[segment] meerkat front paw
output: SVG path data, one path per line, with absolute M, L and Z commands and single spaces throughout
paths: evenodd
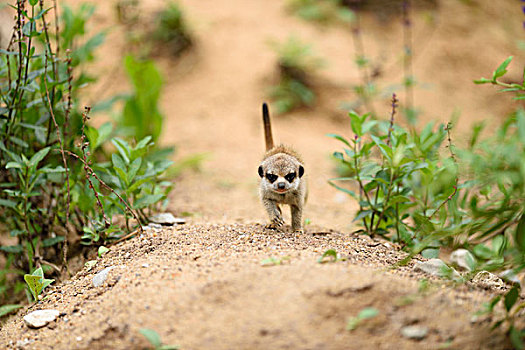
M 284 220 L 281 215 L 277 215 L 272 218 L 272 223 L 278 227 L 280 227 L 284 225 Z

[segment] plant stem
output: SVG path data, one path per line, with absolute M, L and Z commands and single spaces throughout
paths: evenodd
M 412 25 L 409 12 L 411 5 L 410 0 L 403 0 L 403 25 L 404 55 L 403 65 L 404 69 L 405 103 L 405 108 L 408 110 L 412 110 L 414 105 L 413 88 L 413 73 L 412 60 L 413 56 L 412 33 Z
M 62 268 L 67 270 L 69 272 L 67 261 L 68 248 L 69 230 L 70 202 L 70 184 L 68 164 L 65 155 L 64 145 L 62 140 L 59 126 L 56 120 L 50 98 L 49 91 L 47 83 L 47 64 L 48 66 L 47 58 L 47 54 L 45 54 L 44 73 L 44 82 L 46 95 L 50 114 L 54 124 L 58 141 L 59 141 L 60 151 L 62 158 L 63 164 L 65 169 L 67 194 L 66 199 L 66 218 L 65 237 L 63 247 L 63 264 Z
M 365 58 L 363 41 L 362 40 L 360 21 L 360 15 L 356 14 L 355 24 L 352 29 L 352 36 L 354 45 L 355 55 L 355 59 L 359 69 L 361 76 L 363 86 L 363 90 L 362 94 L 363 102 L 370 113 L 375 116 L 376 114 L 374 106 L 369 94 L 371 82 L 370 75 L 366 63 L 361 63 Z
M 372 208 L 372 204 L 369 197 L 367 192 L 365 190 L 359 174 L 359 167 L 357 157 L 357 149 L 358 139 L 354 139 L 354 166 L 356 173 L 356 178 L 360 187 L 360 198 L 359 202 L 360 212 L 362 209 L 361 203 L 362 197 L 363 192 L 368 202 Z M 372 234 L 366 221 L 366 218 L 363 218 L 363 223 L 368 234 L 370 235 Z

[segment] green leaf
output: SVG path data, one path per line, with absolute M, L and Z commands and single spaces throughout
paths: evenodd
M 5 246 L 1 246 L 0 249 L 1 250 L 8 253 L 13 253 L 18 254 L 23 252 L 23 246 L 19 244 L 17 245 Z
M 53 237 L 45 239 L 42 242 L 43 247 L 49 247 L 55 245 L 60 242 L 64 241 L 64 236 L 55 236 L 57 237 Z
M 3 199 L 0 199 L 0 206 L 3 206 L 11 208 L 15 208 L 17 204 L 15 201 Z
M 150 145 L 150 141 L 152 140 L 152 136 L 149 135 L 145 137 L 140 141 L 138 143 L 134 148 L 134 150 L 140 150 L 144 148 L 145 148 Z
M 112 153 L 112 163 L 114 168 L 117 168 L 123 171 L 124 173 L 124 178 L 128 177 L 125 174 L 127 168 L 126 164 L 122 158 L 118 154 L 114 153 L 113 155 Z
M 162 341 L 160 336 L 155 330 L 143 328 L 138 331 L 155 347 L 156 348 L 160 348 L 158 347 L 162 346 Z
M 25 276 L 24 274 L 24 279 L 29 287 L 30 291 L 33 296 L 35 301 L 38 300 L 38 295 L 39 295 L 41 291 L 43 286 L 42 282 L 42 278 L 39 276 L 32 275 L 26 274 Z
M 474 83 L 477 84 L 481 84 L 492 83 L 492 80 L 486 79 L 487 78 L 482 78 L 478 80 L 474 80 Z
M 327 136 L 336 139 L 342 142 L 349 147 L 352 148 L 351 144 L 344 138 L 341 136 L 336 134 L 332 134 L 333 133 L 325 135 Z
M 493 76 L 493 80 L 495 80 L 500 77 L 501 77 L 507 73 L 507 67 L 512 60 L 514 56 L 510 56 L 494 71 Z
M 44 278 L 43 270 L 42 267 L 40 267 L 38 268 L 34 271 L 32 275 L 39 276 L 40 278 Z
M 353 111 L 349 111 L 349 116 L 351 120 L 351 127 L 353 132 L 359 137 L 363 136 L 362 131 L 362 124 L 364 120 L 366 115 L 362 118 L 356 113 Z
M 106 247 L 102 246 L 100 246 L 98 250 L 98 257 L 100 258 L 107 253 L 110 249 Z
M 519 292 L 517 287 L 515 286 L 505 295 L 504 300 L 504 304 L 507 311 L 508 312 L 510 311 L 516 302 L 519 296 Z
M 113 126 L 111 122 L 107 122 L 103 124 L 98 128 L 98 136 L 96 145 L 95 149 L 101 145 L 108 140 L 110 136 L 113 131 Z
M 20 169 L 24 168 L 23 167 L 23 165 L 19 163 L 15 162 L 8 162 L 5 167 L 7 169 L 15 168 Z
M 48 154 L 51 149 L 50 147 L 47 147 L 42 149 L 33 155 L 29 161 L 29 167 L 35 169 L 37 166 L 44 157 Z
M 128 143 L 118 138 L 115 138 L 111 141 L 117 149 L 127 165 L 130 161 L 130 148 Z
M 473 253 L 478 257 L 485 260 L 491 259 L 494 255 L 493 251 L 491 249 L 480 243 L 473 248 Z
M 426 258 L 428 259 L 437 258 L 439 257 L 439 249 L 437 248 L 427 248 L 423 250 L 422 249 L 421 255 Z
M 357 194 L 355 192 L 340 186 L 334 183 L 333 181 L 338 180 L 344 181 L 345 180 L 351 180 L 351 178 L 340 178 L 338 179 L 331 179 L 328 181 L 331 186 L 345 193 L 346 193 L 355 199 L 358 200 L 359 198 Z
M 159 347 L 158 346 L 158 350 L 177 350 L 181 347 L 177 345 L 163 345 Z
M 513 324 L 509 329 L 509 337 L 514 348 L 518 350 L 523 350 L 525 347 L 524 339 L 525 335 L 523 331 L 517 330 Z
M 145 208 L 160 201 L 164 196 L 164 194 L 154 194 L 152 195 L 146 195 L 136 200 L 133 204 L 133 208 L 136 209 L 140 209 Z
M 353 220 L 353 222 L 358 221 L 366 217 L 367 217 L 373 213 L 373 210 L 361 210 L 356 216 Z
M 18 309 L 22 307 L 22 305 L 18 304 L 8 304 L 10 305 L 6 305 L 0 306 L 0 317 L 2 317 L 12 312 L 13 311 Z
M 322 255 L 318 260 L 317 262 L 320 263 L 332 262 L 336 262 L 338 260 L 337 256 L 337 252 L 333 249 L 328 249 L 330 250 L 325 251 Z M 333 258 L 329 260 L 325 260 L 326 257 L 330 257 Z
M 348 319 L 346 327 L 346 330 L 351 331 L 355 330 L 358 326 L 361 320 L 359 318 L 355 317 L 352 317 Z
M 378 315 L 379 313 L 380 312 L 376 309 L 371 307 L 367 307 L 360 311 L 359 315 L 358 313 L 358 318 L 362 319 L 369 319 L 374 317 Z
M 142 158 L 138 157 L 140 158 L 135 159 L 130 165 L 128 174 L 127 175 L 127 182 L 130 183 L 132 182 L 140 168 L 142 163 Z

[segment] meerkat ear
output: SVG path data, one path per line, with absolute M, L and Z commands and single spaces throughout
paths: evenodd
M 259 166 L 258 171 L 259 176 L 262 178 L 264 175 L 263 169 L 262 166 Z
M 302 177 L 304 174 L 304 170 L 303 166 L 299 166 L 299 177 Z

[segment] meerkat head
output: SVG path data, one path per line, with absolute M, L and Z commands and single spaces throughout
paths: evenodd
M 289 191 L 297 190 L 300 184 L 301 179 L 304 174 L 304 167 L 296 158 L 284 153 L 278 153 L 263 160 L 258 169 L 258 173 L 261 178 L 261 185 L 264 189 L 272 191 L 279 194 L 283 194 Z

